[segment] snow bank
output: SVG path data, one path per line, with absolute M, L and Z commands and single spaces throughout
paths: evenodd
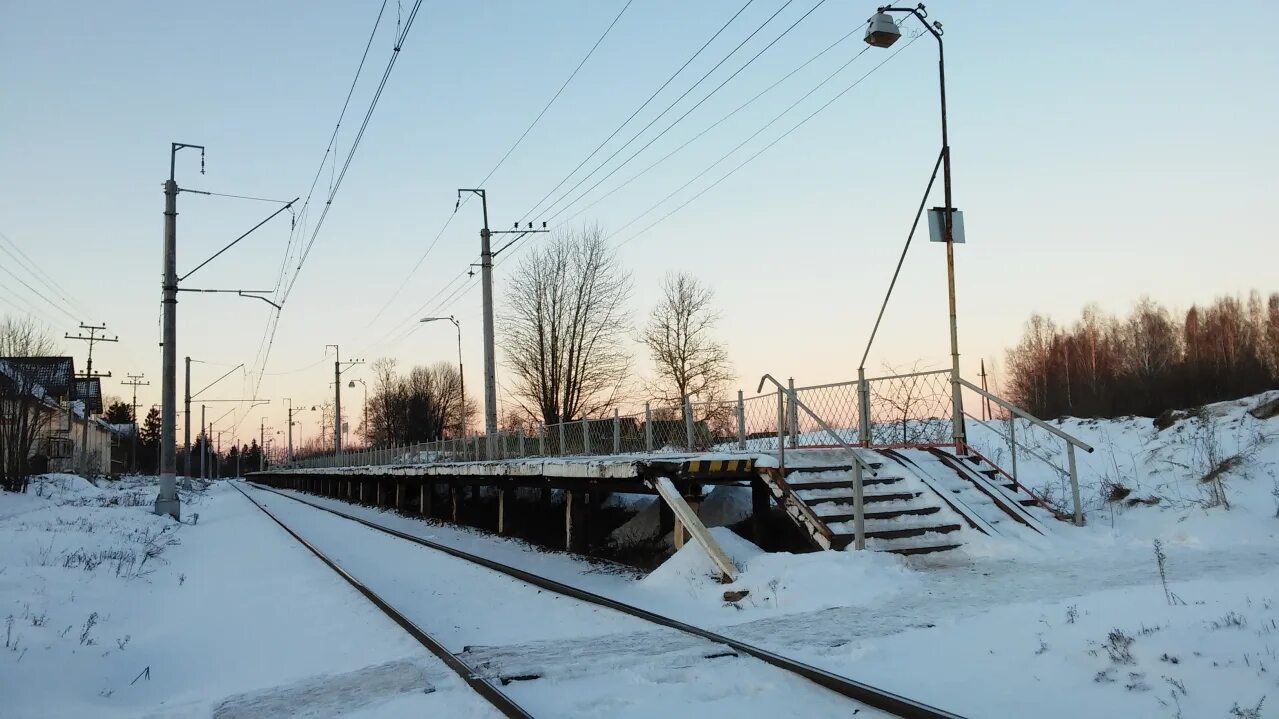
M 971 717 L 1267 717 L 1276 692 L 1273 674 L 1279 605 L 1274 602 L 1279 573 L 1270 566 L 1249 579 L 1169 581 L 1168 596 L 1159 584 L 1097 592 L 1067 600 L 1012 604 L 959 620 L 930 616 L 929 625 L 890 636 L 854 641 L 813 660 L 827 668 Z M 1262 705 L 1261 714 L 1233 713 Z
M 638 584 L 644 589 L 693 599 L 698 604 L 723 607 L 725 612 L 795 613 L 845 606 L 861 606 L 879 602 L 918 583 L 917 575 L 896 555 L 874 552 L 816 552 L 803 554 L 768 553 L 724 527 L 710 529 L 711 533 L 740 569 L 738 580 L 725 586 L 715 579 L 716 571 L 701 546 L 691 541 Z M 748 593 L 736 606 L 725 602 L 723 595 L 727 591 Z
M 1184 546 L 1221 547 L 1274 542 L 1279 529 L 1274 520 L 1279 509 L 1279 416 L 1260 419 L 1248 411 L 1279 398 L 1279 390 L 1215 404 L 1180 413 L 1172 425 L 1159 430 L 1152 418 L 1126 417 L 1105 420 L 1070 418 L 1054 420 L 1052 424 L 1094 446 L 1094 453 L 1077 452 L 1081 497 L 1090 531 L 1071 535 L 1104 544 L 1135 542 L 1147 547 L 1153 538 Z M 1061 471 L 1067 464 L 1063 441 L 1018 419 L 1018 479 L 1059 506 L 1069 507 L 1069 484 Z M 1007 422 L 995 421 L 988 427 L 970 422 L 969 439 L 979 451 L 1006 469 L 1011 467 L 1009 448 L 998 432 L 1007 432 Z M 1216 484 L 1203 479 L 1217 469 L 1223 501 L 1219 500 Z
M 56 501 L 80 497 L 88 498 L 101 496 L 104 492 L 87 479 L 77 475 L 62 473 L 51 473 L 32 477 L 30 492 L 39 497 L 47 497 Z

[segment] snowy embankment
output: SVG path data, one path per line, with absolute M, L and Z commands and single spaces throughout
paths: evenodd
M 1193 410 L 1168 413 L 1158 425 L 1154 418 L 1128 417 L 1108 420 L 1065 418 L 1050 423 L 1094 446 L 1094 453 L 1076 452 L 1082 503 L 1091 531 L 1082 533 L 1090 542 L 1113 545 L 1145 544 L 1159 537 L 1166 543 L 1205 547 L 1237 546 L 1241 543 L 1273 543 L 1279 514 L 1279 416 L 1274 416 L 1279 390 L 1237 400 L 1210 404 Z M 1015 429 L 1019 444 L 1029 445 L 1029 451 L 1020 448 L 1017 458 L 1018 479 L 1059 507 L 1068 508 L 1070 492 L 1066 474 L 1058 469 L 1067 467 L 1064 442 L 1020 419 Z M 1007 433 L 1007 422 L 991 422 L 989 427 L 970 422 L 969 437 L 977 449 L 1007 470 L 1011 465 L 1010 450 L 1000 432 Z
M 240 717 L 291 716 L 304 705 L 320 716 L 363 711 L 376 716 L 493 716 L 491 709 L 441 664 L 226 485 L 183 495 L 184 524 L 151 513 L 155 478 L 125 480 L 99 488 L 78 477 L 55 475 L 35 481 L 28 495 L 0 494 L 0 614 L 5 651 L 0 652 L 0 714 L 6 717 Z

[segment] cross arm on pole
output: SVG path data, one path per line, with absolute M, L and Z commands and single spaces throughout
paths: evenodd
M 211 383 L 198 391 L 190 395 L 190 399 L 195 399 L 203 392 L 207 390 L 235 372 L 244 368 L 244 363 L 241 363 L 227 372 Z
M 250 234 L 287 209 L 291 208 L 292 206 L 299 198 L 294 198 L 294 200 L 290 201 L 235 239 L 184 275 L 178 278 L 180 282 L 184 281 L 197 271 L 208 264 L 242 240 Z

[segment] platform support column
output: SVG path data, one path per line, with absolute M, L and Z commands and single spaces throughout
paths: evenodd
M 458 518 L 459 514 L 458 507 L 458 488 L 455 482 L 451 481 L 449 483 L 449 493 L 451 505 L 451 517 L 454 524 L 458 523 Z
M 659 498 L 657 499 L 659 510 L 659 535 L 663 537 L 675 529 L 675 516 L 668 504 Z
M 584 492 L 577 490 L 565 490 L 565 510 L 566 550 L 577 552 L 586 552 L 586 505 L 588 500 Z
M 506 533 L 506 515 L 505 506 L 509 490 L 504 488 L 497 488 L 497 531 L 499 535 Z
M 752 477 L 751 486 L 752 518 L 752 527 L 755 543 L 766 550 L 771 543 L 768 530 L 768 514 L 770 510 L 771 492 L 759 476 Z

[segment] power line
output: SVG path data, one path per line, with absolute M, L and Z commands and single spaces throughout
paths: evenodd
M 359 79 L 373 41 L 375 37 L 387 4 L 387 0 L 383 0 L 362 54 L 355 73 L 324 154 L 308 191 L 305 201 L 300 212 L 305 212 L 309 206 L 315 187 L 327 161 L 334 148 L 339 130 Z M 282 283 L 294 239 L 291 232 L 290 239 L 285 251 L 281 266 L 277 287 Z
M 484 187 L 487 182 L 513 153 L 539 122 L 557 100 L 602 43 L 630 6 L 634 0 L 628 0 L 542 109 L 480 182 L 473 185 L 475 187 Z M 390 305 L 397 299 L 405 287 L 437 244 L 456 215 L 461 203 L 468 201 L 472 195 L 467 195 L 459 204 L 455 204 L 454 211 L 448 216 L 440 229 L 388 300 L 375 314 L 369 324 L 376 322 Z
M 914 43 L 921 36 L 916 36 L 854 82 L 811 113 L 728 172 L 675 208 L 634 235 L 619 243 L 617 248 L 627 244 L 693 202 L 731 176 L 806 123 L 857 86 L 881 67 Z M 779 115 L 745 141 L 714 163 L 696 177 L 630 222 L 628 226 L 651 211 L 697 179 L 732 154 L 744 144 L 781 117 Z M 609 235 L 610 238 L 626 226 Z M 786 114 L 794 105 L 781 114 Z
M 606 145 L 680 74 L 735 20 L 755 1 L 747 0 L 719 29 L 660 86 L 614 130 L 571 171 L 528 211 L 521 218 L 521 223 L 535 211 L 554 193 Z
M 12 250 L 0 244 L 0 250 L 13 259 L 17 266 L 27 272 L 31 277 L 42 285 L 52 294 L 62 301 L 68 308 L 79 311 L 86 316 L 93 313 L 85 311 L 84 307 L 69 297 L 70 293 L 64 289 L 35 262 L 23 252 L 21 248 L 6 235 L 0 232 L 0 237 Z M 40 297 L 50 304 L 54 304 L 47 298 L 37 292 Z M 36 291 L 20 279 L 21 283 L 36 293 Z M 76 315 L 71 315 L 74 320 Z M 14 275 L 10 270 L 9 274 Z
M 290 233 L 282 259 L 273 294 L 279 306 L 283 304 L 279 299 L 279 292 L 293 253 L 294 242 L 305 233 L 311 199 L 328 159 L 333 153 L 337 137 L 366 62 L 372 43 L 375 38 L 387 5 L 387 0 L 383 0 L 380 6 L 345 99 L 323 155 L 309 188 L 304 202 L 299 212 L 300 222 L 295 221 Z M 263 371 L 273 343 L 275 332 L 278 327 L 280 309 L 277 309 L 269 318 L 254 359 L 255 368 L 260 357 Z M 329 201 L 332 202 L 332 187 Z M 259 377 L 258 388 L 260 388 L 260 372 Z M 253 394 L 256 399 L 257 388 Z
M 357 151 L 404 44 L 422 4 L 422 0 L 416 0 L 398 35 L 391 54 L 378 85 L 372 97 L 359 129 L 346 156 L 341 172 L 335 178 L 320 216 L 301 255 L 296 268 L 282 294 L 276 292 L 277 304 L 283 308 L 308 258 L 335 198 L 340 189 L 346 174 Z M 281 310 L 276 311 L 269 322 L 268 337 L 264 351 L 260 345 L 261 366 L 257 373 L 258 379 L 252 395 L 255 400 L 260 390 L 261 383 L 279 325 Z M 361 61 L 361 68 L 368 51 L 367 47 Z M 344 103 L 343 114 L 348 106 Z M 351 99 L 348 93 L 347 104 Z M 334 138 L 337 131 L 335 126 Z
M 312 249 L 334 200 L 357 151 L 391 73 L 399 56 L 399 52 L 420 8 L 422 0 L 417 0 L 412 8 L 386 67 L 350 149 L 347 154 L 340 172 L 338 173 L 320 216 L 302 255 L 296 270 L 278 304 L 284 305 Z
M 610 239 L 637 222 L 701 178 L 766 130 L 831 81 L 865 53 L 870 48 L 863 48 L 815 86 L 753 133 L 691 179 L 621 227 L 609 234 L 604 240 Z M 800 127 L 867 78 L 917 39 L 913 39 L 899 48 L 860 78 L 812 113 L 743 162 L 689 199 L 617 246 L 621 247 L 693 202 Z M 841 42 L 861 28 L 863 24 L 841 38 L 782 79 L 762 92 L 766 92 Z M 442 312 L 462 297 L 456 293 L 445 300 L 446 304 L 435 312 Z M 732 112 L 735 112 L 756 99 L 757 95 Z M 465 287 L 463 291 L 471 289 L 472 285 Z M 722 122 L 727 116 L 716 123 Z
M 590 187 L 546 219 L 552 220 L 611 177 L 682 121 L 736 77 L 826 2 L 826 0 L 818 0 L 810 9 L 691 107 Z M 687 96 L 776 18 L 794 0 L 788 0 L 784 4 L 744 39 L 731 51 L 645 126 L 592 171 L 578 181 L 576 185 L 553 202 L 535 219 L 539 219 L 575 191 L 579 187 L 607 165 L 619 154 Z
M 749 99 L 732 110 L 639 172 L 631 176 L 623 182 L 578 210 L 560 223 L 562 226 L 625 187 L 635 180 L 652 170 L 735 115 L 778 86 L 798 73 L 861 30 L 867 23 L 863 23 L 829 45 Z

